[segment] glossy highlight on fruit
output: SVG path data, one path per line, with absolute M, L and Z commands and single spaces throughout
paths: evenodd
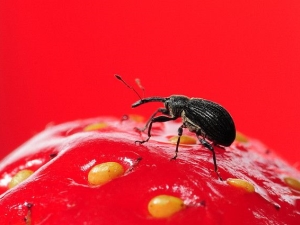
M 175 146 L 170 140 L 176 141 L 180 121 L 153 124 L 151 141 L 141 145 L 134 142 L 147 137 L 147 133 L 137 132 L 137 128 L 144 127 L 145 123 L 137 116 L 123 116 L 122 118 L 102 117 L 75 121 L 48 127 L 10 154 L 0 162 L 0 224 L 72 224 L 107 225 L 116 224 L 129 225 L 133 224 L 154 225 L 170 224 L 174 225 L 189 224 L 239 224 L 247 218 L 248 224 L 298 224 L 300 217 L 300 208 L 298 186 L 300 175 L 298 171 L 279 158 L 262 143 L 248 136 L 246 142 L 237 140 L 229 147 L 214 146 L 220 173 L 225 181 L 220 181 L 215 173 L 211 152 L 199 144 L 194 134 L 185 129 L 183 135 L 193 142 L 184 141 L 180 144 L 177 160 L 170 160 L 174 156 Z M 35 171 L 12 188 L 8 188 L 20 171 Z

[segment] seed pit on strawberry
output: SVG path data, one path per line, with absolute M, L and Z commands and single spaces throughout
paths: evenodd
M 24 218 L 24 220 L 26 224 L 26 225 L 30 225 L 32 224 L 31 221 L 31 212 L 32 214 L 31 209 L 33 206 L 33 204 L 31 203 L 27 203 L 27 201 L 24 205 L 26 206 L 28 210 L 27 214 Z
M 56 157 L 58 153 L 52 153 L 49 155 L 50 159 L 52 159 Z

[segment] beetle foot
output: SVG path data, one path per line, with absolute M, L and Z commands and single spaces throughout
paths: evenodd
M 221 176 L 219 172 L 216 171 L 216 173 L 220 181 L 224 181 L 224 180 Z
M 140 143 L 138 144 L 142 144 L 146 142 L 147 141 L 135 141 L 135 144 Z
M 143 144 L 144 143 L 149 141 L 150 137 L 149 137 L 145 140 L 139 141 L 135 141 L 135 143 Z
M 171 160 L 176 160 L 177 156 L 177 151 L 175 155 L 173 156 L 175 157 L 173 157 L 169 160 L 173 161 Z

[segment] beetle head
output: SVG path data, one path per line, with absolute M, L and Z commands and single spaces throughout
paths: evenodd
M 181 95 L 173 95 L 168 98 L 167 97 L 164 103 L 165 103 L 166 110 L 167 109 L 172 117 L 180 117 L 183 110 L 189 100 L 189 98 L 185 96 Z

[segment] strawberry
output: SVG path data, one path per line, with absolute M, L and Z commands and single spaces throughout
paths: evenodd
M 158 123 L 153 125 L 151 139 L 142 145 L 135 144 L 136 140 L 146 139 L 147 134 L 139 133 L 134 127 L 143 127 L 144 121 L 138 116 L 130 116 L 126 119 L 103 117 L 76 121 L 48 127 L 2 160 L 0 164 L 0 218 L 1 224 L 141 224 L 298 224 L 300 219 L 300 173 L 283 161 L 259 141 L 239 134 L 231 147 L 215 147 L 219 171 L 225 181 L 219 180 L 215 172 L 211 152 L 197 142 L 194 135 L 185 129 L 180 145 L 177 160 L 170 160 L 174 155 L 177 138 L 176 133 L 180 124 L 176 122 Z

